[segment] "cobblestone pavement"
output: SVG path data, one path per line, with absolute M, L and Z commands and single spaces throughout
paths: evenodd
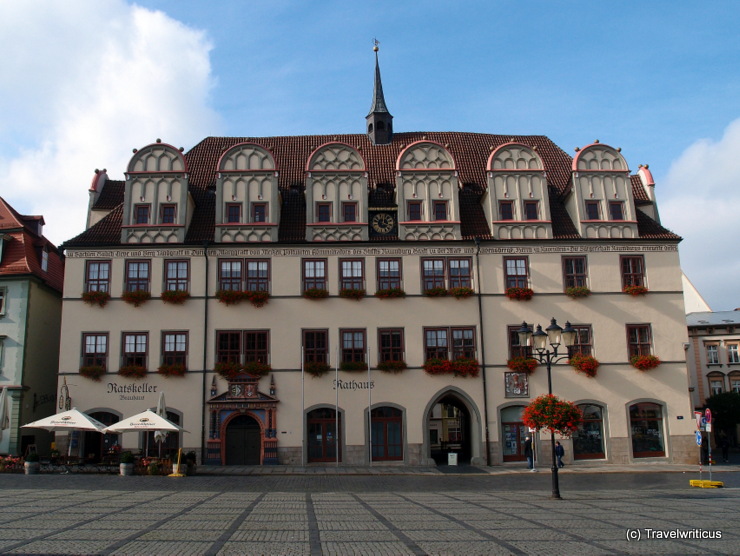
M 717 473 L 729 489 L 695 489 L 687 483 L 698 475 L 679 472 L 631 473 L 562 473 L 560 485 L 564 500 L 550 500 L 550 473 L 460 474 L 431 473 L 340 474 L 314 471 L 294 474 L 213 474 L 181 478 L 90 475 L 0 475 L 3 503 L 0 509 L 0 554 L 201 555 L 300 554 L 310 555 L 505 554 L 740 554 L 740 472 Z

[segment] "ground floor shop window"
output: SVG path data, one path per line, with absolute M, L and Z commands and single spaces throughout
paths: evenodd
M 521 421 L 521 416 L 524 409 L 523 406 L 505 407 L 501 412 L 502 429 L 501 433 L 503 456 L 503 461 L 523 461 L 526 459 L 524 455 L 524 442 L 527 435 L 529 435 L 528 428 Z
M 581 404 L 579 407 L 583 414 L 583 420 L 572 437 L 574 459 L 601 459 L 605 458 L 604 442 L 603 435 L 603 421 L 602 408 L 596 405 L 588 404 Z
M 372 446 L 372 453 L 373 461 L 402 460 L 403 456 L 402 411 L 398 409 L 390 407 L 381 407 L 372 410 L 371 414 Z
M 654 457 L 665 457 L 663 425 L 662 407 L 654 403 L 639 403 L 630 406 L 630 419 L 632 442 L 633 457 L 637 458 Z

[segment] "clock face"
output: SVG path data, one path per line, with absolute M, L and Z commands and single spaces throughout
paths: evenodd
M 373 230 L 378 233 L 385 234 L 389 233 L 393 228 L 395 223 L 393 218 L 390 214 L 384 213 L 379 213 L 374 216 L 371 223 Z
M 238 384 L 233 384 L 230 389 L 231 393 L 231 395 L 235 397 L 240 396 L 241 396 L 242 392 L 242 386 Z

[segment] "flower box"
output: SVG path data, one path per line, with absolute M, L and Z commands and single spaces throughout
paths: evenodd
M 456 287 L 450 289 L 448 293 L 453 296 L 457 299 L 463 299 L 472 296 L 474 293 L 474 289 L 467 287 Z
M 569 358 L 569 363 L 575 370 L 584 374 L 590 377 L 595 377 L 597 373 L 597 370 L 600 364 L 598 360 L 592 356 L 581 353 L 575 353 Z
M 84 366 L 80 367 L 79 372 L 82 376 L 91 380 L 96 381 L 100 381 L 102 376 L 104 375 L 106 371 L 104 367 L 99 365 L 92 365 L 90 366 Z
M 632 296 L 636 296 L 645 295 L 649 291 L 647 287 L 643 286 L 633 285 L 628 285 L 623 288 L 623 292 L 628 294 Z
M 110 299 L 110 294 L 106 291 L 102 291 L 96 290 L 94 291 L 87 291 L 82 294 L 82 298 L 85 303 L 92 305 L 97 305 L 101 307 L 104 307 Z
M 244 292 L 236 290 L 217 290 L 215 295 L 218 300 L 226 305 L 232 305 L 240 303 L 245 297 Z
M 644 371 L 650 370 L 655 368 L 659 366 L 661 362 L 659 358 L 653 355 L 634 355 L 630 360 L 631 365 L 639 370 Z
M 182 377 L 186 374 L 187 370 L 184 364 L 164 364 L 157 368 L 158 373 L 167 377 Z
M 524 301 L 529 300 L 533 297 L 534 293 L 531 288 L 511 287 L 506 289 L 505 295 L 512 300 L 520 300 Z
M 587 297 L 591 295 L 591 291 L 588 287 L 584 286 L 572 286 L 565 289 L 565 294 L 570 297 L 574 299 Z
M 364 361 L 344 361 L 340 363 L 340 370 L 345 371 L 355 372 L 360 371 L 366 371 L 368 367 Z
M 135 379 L 142 378 L 147 374 L 147 370 L 145 367 L 138 365 L 125 365 L 118 370 L 118 374 L 124 377 L 131 378 Z
M 448 295 L 448 290 L 443 287 L 435 287 L 426 290 L 422 293 L 428 297 L 443 297 Z
M 424 363 L 423 367 L 426 372 L 431 375 L 448 374 L 452 374 L 455 376 L 470 376 L 474 377 L 478 376 L 479 368 L 478 362 L 472 359 L 462 358 L 452 361 L 446 359 L 432 358 Z
M 242 368 L 243 371 L 249 374 L 262 377 L 268 374 L 272 370 L 269 364 L 256 361 L 251 361 L 244 364 Z
M 403 298 L 407 295 L 404 290 L 400 288 L 390 288 L 386 289 L 377 290 L 374 295 L 378 298 L 382 299 L 399 298 Z
M 303 297 L 309 299 L 321 299 L 328 298 L 329 294 L 328 290 L 321 288 L 310 288 L 303 291 Z
M 180 290 L 166 290 L 161 293 L 161 298 L 163 302 L 178 305 L 182 304 L 190 297 L 190 293 L 188 291 Z
M 150 299 L 151 295 L 149 291 L 143 290 L 135 290 L 133 291 L 124 291 L 121 297 L 125 302 L 138 307 Z
M 339 293 L 340 297 L 344 298 L 351 299 L 358 301 L 365 297 L 366 293 L 366 289 L 362 289 L 344 288 L 346 289 L 341 289 Z
M 525 373 L 530 374 L 535 370 L 539 364 L 537 360 L 531 357 L 515 357 L 508 360 L 507 365 L 508 368 L 514 371 L 521 372 L 527 372 Z
M 564 436 L 570 436 L 578 427 L 582 419 L 582 412 L 574 403 L 562 400 L 551 394 L 546 394 L 536 398 L 527 406 L 522 414 L 522 421 L 525 426 L 535 430 L 546 429 Z
M 261 307 L 268 303 L 270 296 L 269 292 L 260 290 L 261 291 L 249 291 L 243 292 L 245 298 L 247 298 L 253 306 L 257 307 Z
M 230 361 L 217 362 L 214 368 L 215 372 L 224 378 L 229 380 L 234 378 L 242 372 L 242 367 L 239 363 Z
M 330 366 L 326 363 L 312 361 L 304 363 L 304 371 L 314 376 L 314 377 L 318 377 L 326 373 L 330 370 Z
M 388 361 L 380 361 L 377 365 L 377 369 L 384 372 L 394 373 L 398 373 L 408 368 L 405 361 Z

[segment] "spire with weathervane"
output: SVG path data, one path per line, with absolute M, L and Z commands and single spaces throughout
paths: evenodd
M 379 41 L 374 40 L 375 63 L 375 77 L 373 97 L 371 108 L 369 113 L 366 117 L 367 128 L 367 135 L 373 145 L 384 145 L 390 143 L 393 135 L 392 122 L 393 118 L 387 108 L 384 98 L 378 60 Z

